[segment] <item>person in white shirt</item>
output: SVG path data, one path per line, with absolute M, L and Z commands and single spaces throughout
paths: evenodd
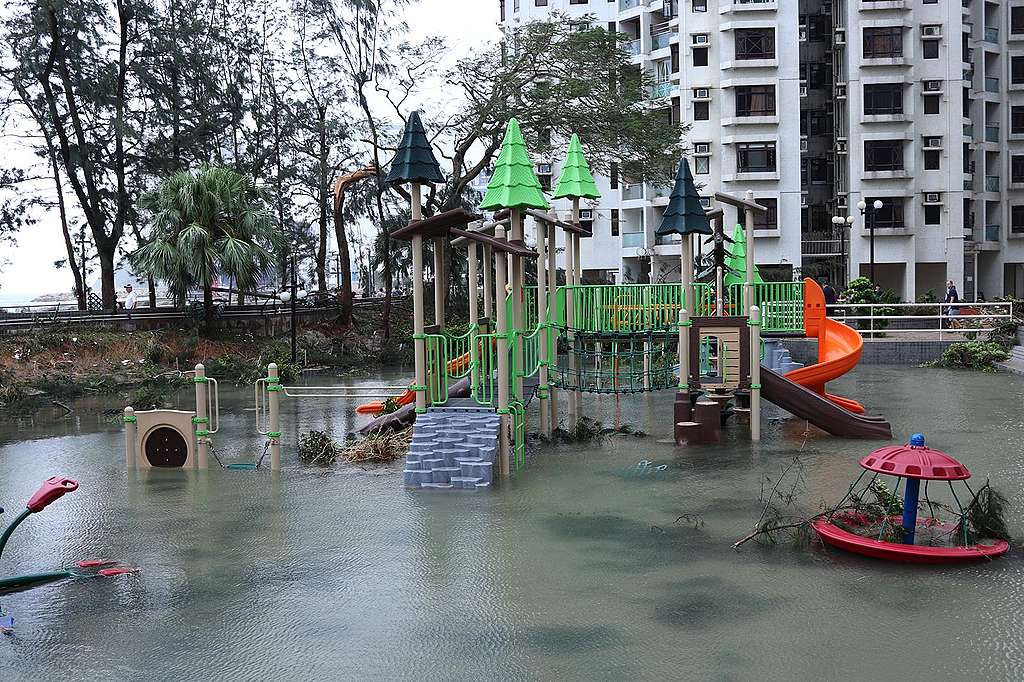
M 135 309 L 137 305 L 137 296 L 131 284 L 125 285 L 126 295 L 124 303 L 124 310 L 130 310 Z

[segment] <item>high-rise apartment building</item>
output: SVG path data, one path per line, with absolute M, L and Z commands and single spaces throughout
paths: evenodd
M 588 14 L 594 22 L 622 34 L 635 65 L 655 77 L 649 105 L 688 125 L 690 166 L 710 207 L 716 190 L 741 195 L 748 190 L 770 210 L 755 229 L 759 266 L 773 277 L 827 276 L 837 281 L 870 274 L 873 255 L 876 282 L 910 300 L 930 292 L 942 296 L 945 279 L 955 280 L 964 296 L 1024 295 L 1024 0 L 802 0 L 798 3 L 764 0 L 504 0 L 501 21 L 509 27 L 559 11 L 575 20 Z M 585 240 L 581 259 L 588 274 L 622 282 L 677 279 L 679 243 L 654 237 L 669 189 L 613 174 L 598 180 L 603 200 L 583 217 L 592 221 L 595 236 Z M 557 175 L 556 159 L 537 159 L 539 173 Z M 736 218 L 726 206 L 727 226 Z

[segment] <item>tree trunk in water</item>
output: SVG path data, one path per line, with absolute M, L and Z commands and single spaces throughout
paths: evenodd
M 319 191 L 318 195 L 319 211 L 318 227 L 319 241 L 316 256 L 316 271 L 318 291 L 323 293 L 327 291 L 326 272 L 326 258 L 328 227 L 328 197 L 330 190 L 328 182 L 327 163 L 327 144 L 325 118 L 327 108 L 321 105 L 318 110 L 319 132 Z
M 339 267 L 341 280 L 340 313 L 340 323 L 349 327 L 352 323 L 353 297 L 351 271 L 351 265 L 346 228 L 343 215 L 344 202 L 343 187 L 335 191 L 334 214 L 333 214 L 335 233 L 339 254 Z

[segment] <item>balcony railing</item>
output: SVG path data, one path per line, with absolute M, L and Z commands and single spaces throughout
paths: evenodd
M 629 54 L 635 56 L 641 54 L 641 42 L 639 38 L 632 40 L 623 42 L 623 49 Z
M 657 236 L 655 241 L 656 245 L 664 245 L 680 243 L 681 239 L 680 235 L 676 234 L 667 234 L 669 235 Z
M 619 0 L 619 10 L 623 11 L 638 7 L 642 4 L 642 0 Z
M 998 242 L 1000 239 L 1000 225 L 986 225 L 984 228 L 984 240 L 990 242 Z
M 999 125 L 992 125 L 990 124 L 985 126 L 985 140 L 988 142 L 999 142 L 1000 138 L 1000 132 Z
M 658 185 L 652 183 L 648 183 L 646 193 L 647 199 L 652 200 L 658 198 L 664 198 L 669 196 L 673 188 L 672 186 Z
M 673 86 L 671 82 L 666 81 L 664 82 L 657 83 L 651 87 L 651 99 L 658 99 L 670 97 Z
M 645 232 L 634 232 L 632 233 L 624 233 L 621 235 L 622 239 L 622 248 L 640 248 L 645 246 Z
M 963 124 L 963 134 L 965 137 L 969 137 L 973 138 L 974 134 L 974 129 L 973 124 Z
M 986 92 L 995 93 L 999 93 L 999 78 L 995 77 L 985 77 L 985 88 Z
M 622 199 L 625 200 L 643 199 L 643 184 L 634 184 L 632 185 L 625 185 L 622 189 Z
M 652 35 L 652 50 L 657 50 L 667 48 L 670 46 L 670 42 L 673 34 L 670 32 L 664 32 Z
M 963 187 L 964 191 L 973 191 L 974 185 L 973 179 L 965 178 L 963 182 Z
M 990 192 L 998 192 L 1000 189 L 1000 180 L 999 176 L 985 175 L 985 191 Z
M 984 40 L 987 42 L 998 43 L 999 39 L 999 29 L 995 27 L 985 27 L 984 32 Z
M 823 231 L 805 232 L 802 236 L 802 253 L 806 255 L 825 256 L 834 256 L 841 255 L 844 251 L 843 247 L 844 243 L 843 235 L 837 232 Z

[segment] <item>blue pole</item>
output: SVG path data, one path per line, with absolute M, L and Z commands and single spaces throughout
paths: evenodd
M 906 482 L 903 505 L 902 526 L 904 529 L 903 544 L 914 545 L 919 494 L 920 479 L 907 477 Z

